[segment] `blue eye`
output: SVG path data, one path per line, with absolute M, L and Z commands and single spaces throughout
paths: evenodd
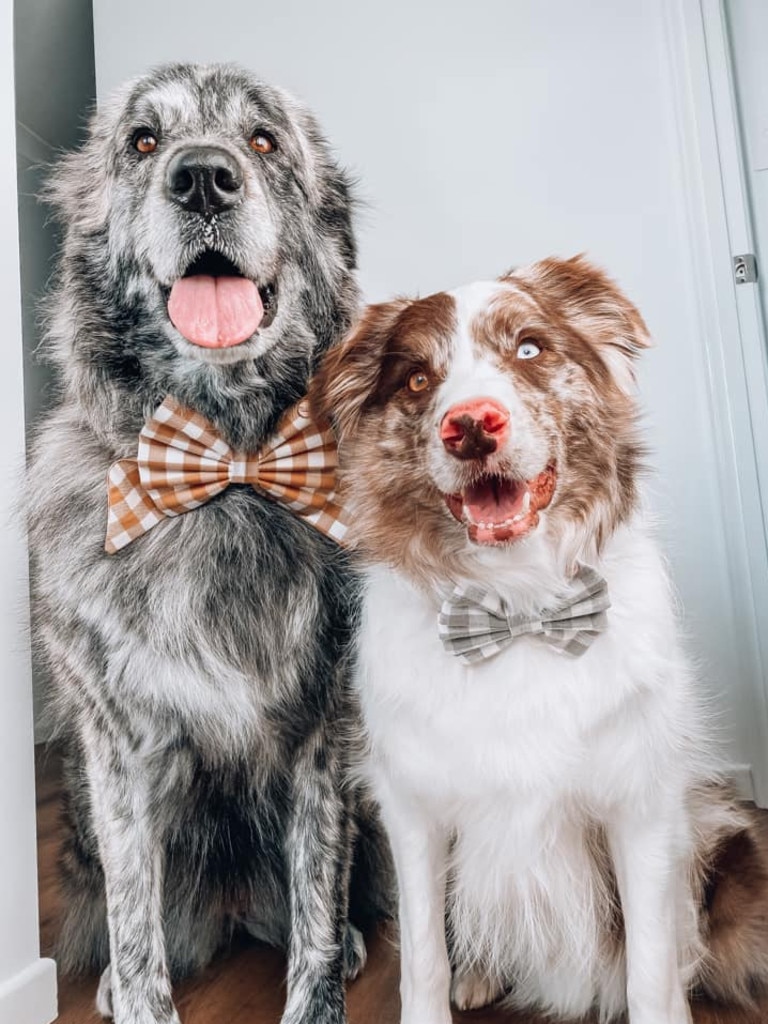
M 517 358 L 522 359 L 532 359 L 536 357 L 541 353 L 541 349 L 534 341 L 527 340 L 520 343 L 517 350 Z

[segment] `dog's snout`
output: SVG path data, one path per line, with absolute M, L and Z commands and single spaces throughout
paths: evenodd
M 222 148 L 210 146 L 186 148 L 176 155 L 169 164 L 166 179 L 167 193 L 170 199 L 186 211 L 207 214 L 222 212 L 233 207 L 239 203 L 243 195 L 244 181 L 242 170 L 235 157 Z
M 450 408 L 442 419 L 440 427 L 440 436 L 448 453 L 460 459 L 481 459 L 493 453 L 505 441 L 508 434 L 509 412 L 500 402 L 490 398 L 480 398 L 456 404 Z

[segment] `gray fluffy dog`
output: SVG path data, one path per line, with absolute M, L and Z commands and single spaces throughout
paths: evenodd
M 255 452 L 271 434 L 281 413 L 303 395 L 317 359 L 349 326 L 358 306 L 349 189 L 312 116 L 288 95 L 231 66 L 172 65 L 130 84 L 96 116 L 83 151 L 64 158 L 49 191 L 66 233 L 57 278 L 48 301 L 47 349 L 61 377 L 61 401 L 37 436 L 29 479 L 36 633 L 53 675 L 53 714 L 66 750 L 68 840 L 62 857 L 68 907 L 58 955 L 64 970 L 104 969 L 98 1008 L 121 1024 L 170 1024 L 177 1021 L 169 981 L 205 964 L 239 920 L 257 937 L 288 950 L 287 1024 L 338 1024 L 345 1019 L 343 981 L 358 972 L 366 955 L 360 934 L 348 921 L 348 887 L 357 921 L 386 907 L 387 863 L 376 824 L 344 779 L 349 721 L 355 721 L 347 684 L 346 654 L 354 611 L 354 582 L 342 550 L 289 510 L 246 486 L 234 486 L 193 512 L 165 521 L 114 555 L 104 554 L 108 468 L 116 459 L 136 455 L 138 432 L 168 394 L 205 417 L 235 450 Z M 228 278 L 244 303 L 228 313 L 236 340 L 196 337 L 193 277 Z M 169 314 L 174 290 L 187 297 Z

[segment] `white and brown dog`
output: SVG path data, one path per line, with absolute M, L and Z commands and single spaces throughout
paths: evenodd
M 500 279 L 430 296 L 372 306 L 343 345 L 329 354 L 313 386 L 316 411 L 333 417 L 339 431 L 346 491 L 358 545 L 371 563 L 362 624 L 358 680 L 370 744 L 365 770 L 383 810 L 400 880 L 402 1024 L 450 1024 L 449 994 L 461 1009 L 505 998 L 510 1006 L 537 1007 L 558 1017 L 577 1017 L 595 1010 L 604 1022 L 628 1012 L 631 1024 L 683 1024 L 691 1019 L 687 995 L 700 989 L 722 999 L 748 1000 L 768 978 L 768 863 L 755 821 L 723 790 L 697 685 L 679 641 L 674 602 L 659 548 L 644 524 L 636 487 L 644 453 L 637 435 L 632 360 L 649 341 L 641 315 L 604 274 L 581 258 L 545 260 Z

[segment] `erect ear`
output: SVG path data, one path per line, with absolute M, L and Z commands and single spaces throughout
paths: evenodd
M 411 303 L 406 298 L 368 306 L 357 323 L 341 343 L 327 352 L 309 387 L 309 399 L 314 418 L 333 422 L 340 437 L 347 437 L 356 427 L 361 411 L 375 390 L 381 374 L 382 360 L 389 340 L 401 313 Z
M 534 298 L 552 307 L 569 321 L 573 328 L 594 345 L 619 386 L 627 392 L 633 392 L 635 383 L 633 361 L 641 350 L 651 345 L 650 335 L 641 314 L 611 278 L 581 255 L 566 260 L 550 258 L 516 271 L 504 279 L 525 284 L 530 288 Z

